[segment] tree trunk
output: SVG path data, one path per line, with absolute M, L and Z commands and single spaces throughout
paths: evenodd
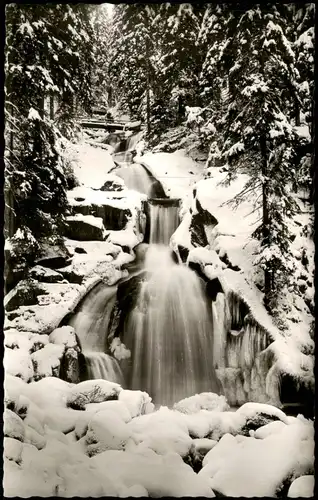
M 149 42 L 148 37 L 147 35 L 146 42 L 146 60 L 147 68 L 146 73 L 147 71 L 146 90 L 146 115 L 147 129 L 147 133 L 148 139 L 151 131 L 150 126 L 150 80 L 149 49 Z
M 263 228 L 263 243 L 267 243 L 269 238 L 270 228 L 270 222 L 268 202 L 268 182 L 267 178 L 268 174 L 266 137 L 263 132 L 260 139 L 261 158 L 262 164 L 262 174 L 263 178 L 262 195 L 263 201 L 262 206 L 263 212 L 262 216 Z M 271 273 L 269 269 L 266 268 L 264 272 L 264 294 L 265 292 L 264 303 L 268 307 L 270 294 L 272 287 Z
M 50 96 L 50 118 L 53 122 L 54 118 L 54 96 L 52 93 Z
M 297 98 L 295 98 L 294 103 L 294 108 L 295 124 L 296 126 L 300 126 L 300 108 L 299 103 Z

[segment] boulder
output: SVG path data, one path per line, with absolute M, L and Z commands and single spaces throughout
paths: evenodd
M 27 382 L 32 381 L 34 374 L 34 370 L 32 362 L 28 351 L 23 349 L 13 349 L 5 348 L 3 364 L 6 372 L 7 373 L 15 377 L 18 377 L 22 379 Z
M 71 383 L 76 383 L 80 382 L 80 372 L 79 353 L 76 348 L 67 348 L 65 351 L 60 364 L 60 371 L 59 376 L 64 380 Z
M 211 392 L 207 392 L 205 393 L 201 393 L 184 399 L 174 404 L 173 409 L 183 413 L 190 414 L 199 412 L 202 409 L 212 411 L 225 411 L 229 410 L 229 406 L 226 399 L 223 395 L 218 395 Z
M 289 488 L 287 496 L 289 498 L 314 498 L 314 491 L 315 479 L 313 475 L 307 475 L 299 477 L 293 481 Z
M 90 215 L 102 218 L 105 228 L 111 230 L 121 230 L 125 228 L 129 219 L 132 215 L 130 210 L 118 207 L 115 207 L 110 204 L 86 204 L 82 203 L 73 207 L 73 211 L 78 214 L 81 214 L 85 216 Z
M 60 366 L 61 360 L 65 350 L 65 345 L 55 345 L 49 342 L 44 348 L 32 353 L 31 357 L 34 368 L 34 380 L 39 380 L 45 377 L 59 377 L 60 371 Z
M 4 436 L 12 438 L 22 442 L 24 441 L 25 433 L 25 428 L 22 419 L 12 411 L 7 409 L 4 412 Z
M 51 269 L 56 269 L 60 267 L 64 267 L 70 263 L 71 259 L 70 253 L 68 251 L 65 247 L 56 245 L 42 244 L 41 248 L 40 255 L 35 261 L 35 263 L 44 267 L 53 268 Z
M 105 227 L 104 227 L 102 218 L 89 215 L 78 214 L 74 216 L 68 216 L 66 219 L 67 222 L 65 230 L 65 236 L 72 239 L 88 241 L 86 240 L 92 240 L 103 241 L 106 236 Z M 60 265 L 59 267 L 64 267 L 66 266 Z
M 4 306 L 6 311 L 12 311 L 23 305 L 24 306 L 37 304 L 37 296 L 47 294 L 46 289 L 37 281 L 33 279 L 28 279 L 20 282 L 5 296 L 4 301 Z
M 190 226 L 191 240 L 192 245 L 196 247 L 203 247 L 208 246 L 209 242 L 206 235 L 205 228 L 207 225 L 211 230 L 218 224 L 218 220 L 209 212 L 207 210 L 203 209 L 198 199 L 195 199 L 197 212 L 198 213 L 192 214 Z
M 130 429 L 119 416 L 118 413 L 110 410 L 104 410 L 94 414 L 88 426 L 88 430 L 85 438 L 87 446 L 87 452 L 89 456 L 109 450 L 124 450 L 126 444 L 131 435 Z
M 29 275 L 31 278 L 40 282 L 51 283 L 56 283 L 63 282 L 63 278 L 62 274 L 58 272 L 48 268 L 46 268 L 40 265 L 38 265 L 34 267 L 29 271 Z
M 119 392 L 122 390 L 119 384 L 100 379 L 96 380 L 88 380 L 80 383 L 72 387 L 67 399 L 67 406 L 74 409 L 84 410 L 86 405 L 90 403 L 97 403 L 105 401 L 114 399 L 118 399 Z

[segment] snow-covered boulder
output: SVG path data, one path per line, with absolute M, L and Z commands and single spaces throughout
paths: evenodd
M 123 450 L 127 442 L 131 435 L 131 432 L 129 428 L 122 419 L 119 413 L 109 409 L 95 413 L 92 417 L 89 423 L 85 439 L 87 447 L 87 454 L 90 456 L 109 450 Z
M 118 417 L 122 419 L 126 423 L 130 422 L 132 418 L 129 410 L 124 402 L 120 400 L 111 400 L 98 403 L 93 403 L 87 404 L 85 408 L 87 412 L 91 412 L 94 414 L 102 411 L 109 410 L 113 412 L 118 414 Z M 119 395 L 120 396 L 121 392 Z
M 43 267 L 42 265 L 35 265 L 29 272 L 29 276 L 33 279 L 39 281 L 39 282 L 54 283 L 62 282 L 64 278 L 63 277 L 60 273 L 51 269 Z
M 49 336 L 49 342 L 59 345 L 65 345 L 66 348 L 76 348 L 79 346 L 78 345 L 74 328 L 70 326 L 63 326 L 53 330 Z
M 121 390 L 121 386 L 119 384 L 100 379 L 90 380 L 85 381 L 73 386 L 70 391 L 67 398 L 67 405 L 72 408 L 77 409 L 85 409 L 85 405 L 92 403 L 97 403 L 113 399 L 118 399 L 118 396 Z
M 132 418 L 145 414 L 150 413 L 154 410 L 154 406 L 150 397 L 146 392 L 138 391 L 126 390 L 122 390 L 119 394 L 119 401 L 123 402 L 128 409 L 130 413 Z
M 65 246 L 51 245 L 47 243 L 43 243 L 41 246 L 41 250 L 39 256 L 36 258 L 35 263 L 40 266 L 55 269 L 68 265 L 71 259 L 71 255 Z
M 294 480 L 290 487 L 288 491 L 287 498 L 314 498 L 314 491 L 315 479 L 313 475 L 307 475 L 305 476 L 301 476 Z
M 3 362 L 6 373 L 16 377 L 19 377 L 27 382 L 32 380 L 34 376 L 34 370 L 31 358 L 28 350 L 24 349 L 15 349 L 5 348 L 4 353 L 4 358 Z
M 111 477 L 129 488 L 135 485 L 139 485 L 146 489 L 150 497 L 180 497 L 184 496 L 203 497 L 214 497 L 208 481 L 203 478 L 199 478 L 188 465 L 186 465 L 180 457 L 174 453 L 170 453 L 164 456 L 159 456 L 151 450 L 146 449 L 139 453 L 127 452 L 112 450 L 97 455 L 90 460 L 101 471 L 106 471 Z
M 60 372 L 60 368 L 61 360 L 63 356 L 65 349 L 65 345 L 59 345 L 48 343 L 44 348 L 34 352 L 31 355 L 32 362 L 34 367 L 34 380 L 39 380 L 45 377 L 49 377 L 54 376 L 58 377 Z
M 287 424 L 287 417 L 284 412 L 277 408 L 271 405 L 259 403 L 246 403 L 235 412 L 246 419 L 244 427 L 242 431 L 247 434 L 261 427 L 274 421 L 280 421 Z
M 25 427 L 21 418 L 17 414 L 10 410 L 6 409 L 3 416 L 4 422 L 4 436 L 19 440 L 19 441 L 23 442 L 25 437 Z
M 201 393 L 184 399 L 174 404 L 173 409 L 177 410 L 183 413 L 195 413 L 203 409 L 213 411 L 225 411 L 229 409 L 226 399 L 223 395 L 219 395 L 212 393 Z
M 280 433 L 273 434 L 263 439 L 255 439 L 254 437 L 225 435 L 213 449 L 204 457 L 202 470 L 199 472 L 199 476 L 209 477 L 211 487 L 225 496 L 262 497 L 273 497 L 277 495 L 284 485 L 299 476 L 312 473 L 314 461 L 314 443 L 308 431 L 305 436 L 298 428 L 307 424 L 298 425 L 286 425 Z
M 6 311 L 12 311 L 22 305 L 30 305 L 37 304 L 37 300 L 38 296 L 42 295 L 47 293 L 46 288 L 37 281 L 33 279 L 29 279 L 27 280 L 23 280 L 18 283 L 15 288 L 10 291 L 4 298 L 4 306 Z
M 101 241 L 105 240 L 106 233 L 102 218 L 91 215 L 86 215 L 78 214 L 73 216 L 67 216 L 66 221 L 65 236 L 72 239 L 81 240 L 94 240 Z

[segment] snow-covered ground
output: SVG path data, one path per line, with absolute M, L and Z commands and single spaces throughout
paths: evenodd
M 6 496 L 80 496 L 84 497 L 115 496 L 148 496 L 152 497 L 173 496 L 215 497 L 214 490 L 228 496 L 275 496 L 282 487 L 288 487 L 296 478 L 302 478 L 291 490 L 305 496 L 312 492 L 314 482 L 304 479 L 312 474 L 314 461 L 313 424 L 302 417 L 288 417 L 278 409 L 267 405 L 248 403 L 235 412 L 229 411 L 223 397 L 206 393 L 182 401 L 173 409 L 162 407 L 155 411 L 148 394 L 142 392 L 125 390 L 118 385 L 104 380 L 87 381 L 76 385 L 51 377 L 27 384 L 18 378 L 7 375 L 5 383 L 4 446 L 4 490 Z M 196 463 L 200 471 L 196 474 L 187 463 Z

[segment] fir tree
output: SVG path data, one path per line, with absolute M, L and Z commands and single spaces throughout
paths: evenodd
M 63 224 L 63 215 L 67 207 L 66 193 L 67 183 L 63 162 L 61 132 L 70 136 L 73 134 L 74 116 L 75 111 L 73 97 L 76 90 L 80 102 L 83 107 L 88 105 L 90 78 L 89 57 L 87 56 L 90 26 L 88 16 L 89 12 L 83 6 L 51 5 L 12 5 L 7 7 L 6 16 L 6 102 L 6 195 L 8 213 L 16 213 L 14 228 L 10 223 L 10 235 L 19 228 L 26 234 L 32 235 L 39 243 L 42 238 L 53 237 L 58 238 Z M 59 109 L 54 110 L 54 99 L 59 105 Z M 49 98 L 50 102 L 49 110 L 45 104 Z M 80 53 L 86 60 L 81 61 Z
M 249 182 L 234 201 L 239 202 L 250 193 L 261 192 L 257 199 L 261 200 L 262 220 L 261 225 L 254 233 L 261 238 L 261 252 L 257 260 L 264 270 L 264 282 L 265 304 L 269 307 L 279 288 L 287 281 L 291 271 L 291 260 L 289 252 L 291 236 L 287 219 L 294 214 L 297 208 L 291 190 L 296 177 L 296 154 L 299 138 L 288 113 L 291 106 L 289 99 L 295 97 L 285 93 L 286 81 L 297 93 L 295 62 L 295 56 L 291 46 L 283 32 L 280 14 L 274 5 L 263 8 L 257 7 L 245 12 L 240 19 L 232 42 L 233 66 L 229 72 L 229 91 L 230 97 L 229 108 L 224 121 L 225 142 L 223 148 L 223 157 L 227 160 L 229 167 L 229 179 L 233 178 L 239 168 L 245 167 L 250 176 Z

